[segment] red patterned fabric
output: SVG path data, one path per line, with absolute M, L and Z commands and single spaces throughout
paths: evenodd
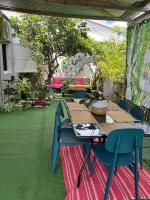
M 60 152 L 62 163 L 63 172 L 65 185 L 67 194 L 65 200 L 103 200 L 107 176 L 107 171 L 102 163 L 98 159 L 96 162 L 95 168 L 93 172 L 92 177 L 89 177 L 87 167 L 82 176 L 81 181 L 80 187 L 78 189 L 76 186 L 78 174 L 83 161 L 82 148 L 79 146 L 72 147 L 62 147 Z M 118 167 L 117 176 L 114 176 L 111 185 L 109 195 L 109 200 L 128 200 L 135 199 L 134 181 L 134 177 L 132 172 L 126 167 Z M 150 199 L 150 174 L 147 170 L 143 169 L 139 171 L 139 195 L 140 199 Z

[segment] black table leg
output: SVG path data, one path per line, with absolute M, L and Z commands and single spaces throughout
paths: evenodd
M 93 141 L 91 141 L 90 144 L 89 148 L 87 152 L 84 160 L 81 168 L 79 172 L 77 183 L 77 189 L 80 185 L 80 182 L 82 174 L 85 168 L 87 162 L 90 155 L 92 144 L 93 146 Z

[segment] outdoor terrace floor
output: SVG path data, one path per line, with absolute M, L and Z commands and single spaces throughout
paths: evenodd
M 52 176 L 51 171 L 51 163 L 50 154 L 53 132 L 54 118 L 57 101 L 52 101 L 50 107 L 46 108 L 33 109 L 24 111 L 20 111 L 11 113 L 0 113 L 0 200 L 61 200 L 65 198 L 65 190 L 61 166 L 60 159 L 58 159 L 58 166 L 57 171 L 55 176 Z M 149 148 L 144 148 L 144 165 L 150 172 L 150 163 Z M 144 146 L 150 146 L 150 138 L 145 138 Z

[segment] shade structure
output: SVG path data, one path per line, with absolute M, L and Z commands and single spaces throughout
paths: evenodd
M 134 0 L 100 0 L 64 0 L 29 0 L 25 1 L 19 0 L 1 0 L 0 3 L 0 9 L 11 10 L 22 12 L 35 13 L 48 15 L 59 16 L 69 17 L 86 18 L 99 19 L 129 21 L 140 15 L 146 14 L 149 13 L 149 0 L 140 0 L 142 1 Z

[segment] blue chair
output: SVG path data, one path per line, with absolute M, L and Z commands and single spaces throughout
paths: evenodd
M 137 106 L 136 106 L 132 108 L 131 107 L 130 114 L 132 115 L 137 119 L 141 121 L 144 121 L 144 110 L 141 108 Z
M 64 117 L 64 113 L 61 102 L 59 102 L 57 106 L 57 112 L 56 110 L 57 114 L 59 114 L 63 119 Z
M 92 174 L 96 160 L 96 158 L 100 159 L 101 161 L 106 167 L 108 171 L 108 175 L 105 190 L 104 200 L 107 200 L 110 187 L 112 178 L 114 173 L 116 174 L 118 165 L 119 166 L 127 166 L 131 169 L 133 170 L 134 174 L 135 188 L 136 200 L 138 200 L 138 154 L 139 150 L 142 146 L 144 134 L 144 131 L 141 129 L 134 129 L 129 128 L 125 129 L 118 129 L 111 131 L 109 135 L 108 134 L 107 142 L 104 144 L 97 144 L 92 147 L 92 148 L 94 152 L 94 156 L 90 171 L 90 175 L 93 175 Z
M 71 122 L 70 119 L 66 119 L 62 121 L 61 119 L 64 118 L 64 113 L 63 108 L 61 102 L 59 102 L 56 109 L 56 112 L 59 117 L 59 122 L 63 128 L 71 128 L 72 130 L 72 127 L 70 123 Z M 53 152 L 54 146 L 53 148 L 54 144 L 54 140 L 53 139 L 52 146 L 51 157 L 52 159 Z M 67 131 L 63 133 L 67 134 L 69 132 Z M 60 136 L 58 133 L 58 141 L 60 137 Z M 70 133 L 74 135 L 74 133 L 72 132 Z
M 59 150 L 62 146 L 66 146 L 81 145 L 81 144 L 85 146 L 85 150 L 87 146 L 85 145 L 89 145 L 89 140 L 87 139 L 80 139 L 76 137 L 74 133 L 73 128 L 62 128 L 61 125 L 60 115 L 56 112 L 55 116 L 54 133 L 53 137 L 52 154 L 52 174 L 55 175 L 56 167 L 57 155 Z
M 141 121 L 142 123 L 144 120 L 144 110 L 141 108 L 137 106 L 136 106 L 132 108 L 131 107 L 130 114 L 132 115 L 137 119 Z M 141 149 L 139 152 L 140 167 L 142 170 L 143 164 L 142 159 L 143 161 L 143 154 Z
M 129 109 L 129 102 L 126 100 L 121 100 L 118 102 L 118 106 L 127 111 L 128 113 Z
M 64 118 L 64 113 L 63 108 L 61 102 L 59 102 L 57 108 L 56 113 L 57 111 L 57 114 L 62 118 L 60 119 Z M 62 127 L 65 128 L 72 128 L 70 119 L 68 118 L 66 118 L 66 119 L 62 121 L 61 119 L 61 121 Z
M 80 99 L 86 98 L 85 97 L 87 93 L 86 90 L 80 90 L 76 91 L 73 95 L 73 98 Z

